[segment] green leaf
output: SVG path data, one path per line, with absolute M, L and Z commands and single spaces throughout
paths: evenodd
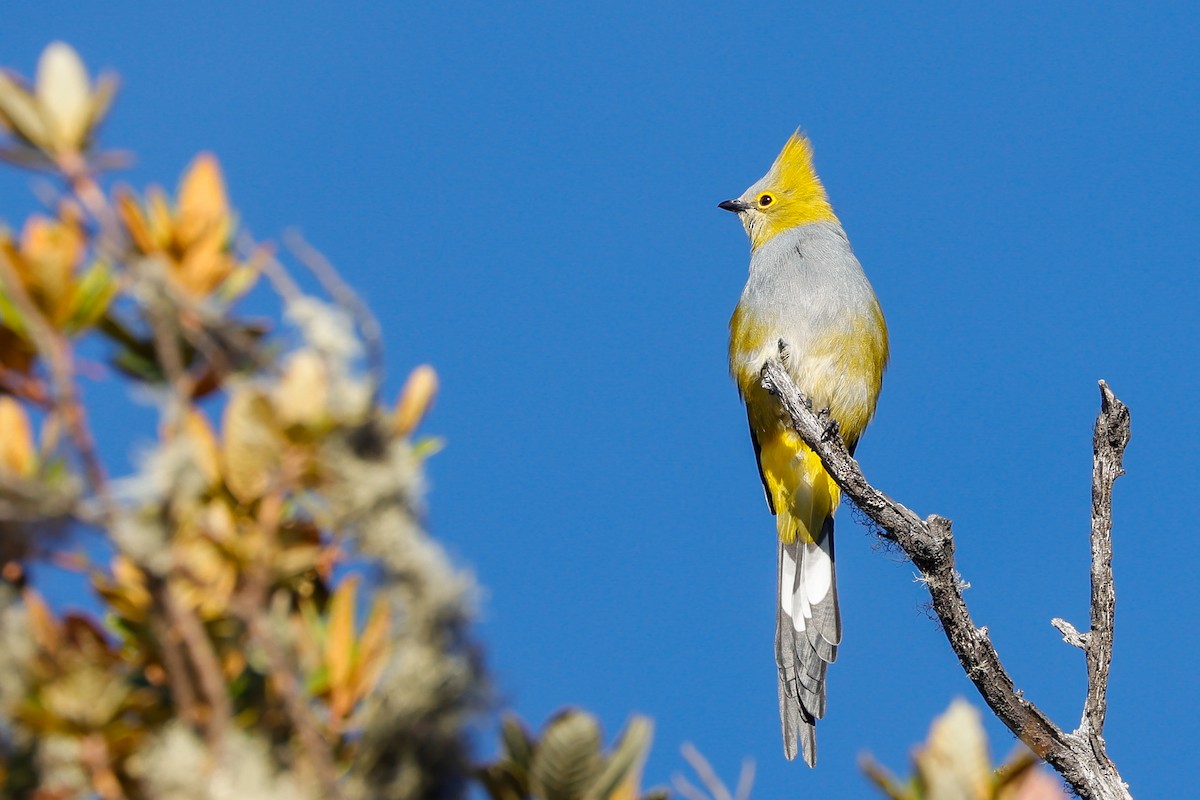
M 549 723 L 534 754 L 530 772 L 530 786 L 532 793 L 541 800 L 581 800 L 603 767 L 601 751 L 602 736 L 596 719 L 588 713 L 569 709 Z
M 112 362 L 117 369 L 129 376 L 150 383 L 162 383 L 166 378 L 161 367 L 154 358 L 132 350 L 126 349 L 117 353 Z
M 512 714 L 505 714 L 501 726 L 501 736 L 507 759 L 520 766 L 524 771 L 528 771 L 533 756 L 534 746 L 531 735 L 519 718 Z
M 491 800 L 526 800 L 527 794 L 522 782 L 511 770 L 511 765 L 503 763 L 498 763 L 484 767 L 477 772 L 477 777 L 484 787 Z
M 23 317 L 5 290 L 4 286 L 0 283 L 0 323 L 11 330 L 23 339 L 28 341 L 27 330 Z
M 112 269 L 106 262 L 98 261 L 81 276 L 72 301 L 72 307 L 65 326 L 66 333 L 75 333 L 92 326 L 103 316 L 119 288 Z
M 649 718 L 636 714 L 629 722 L 603 769 L 592 784 L 587 793 L 588 800 L 605 800 L 621 785 L 632 769 L 639 768 L 643 762 L 653 737 L 653 725 Z

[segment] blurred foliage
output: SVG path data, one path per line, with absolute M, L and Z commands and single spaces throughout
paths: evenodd
M 862 760 L 862 769 L 889 800 L 1067 800 L 1059 780 L 1041 767 L 1039 759 L 1022 747 L 1008 761 L 996 768 L 992 768 L 986 737 L 979 712 L 963 699 L 957 699 L 932 725 L 926 743 L 914 750 L 914 774 L 906 781 L 900 781 L 867 755 Z
M 378 364 L 368 359 L 375 324 L 327 265 L 296 256 L 331 299 L 305 294 L 271 247 L 240 238 L 219 162 L 210 153 L 197 155 L 174 192 L 107 185 L 106 175 L 127 159 L 99 149 L 97 131 L 117 92 L 115 76 L 92 79 L 72 48 L 57 42 L 44 50 L 34 81 L 0 72 L 0 160 L 51 176 L 53 196 L 18 228 L 0 230 L 0 795 L 48 800 L 79 798 L 448 798 L 464 796 L 471 771 L 466 731 L 486 701 L 486 682 L 468 630 L 474 584 L 423 531 L 423 462 L 438 444 L 412 437 L 438 391 L 436 374 L 426 366 L 415 368 L 394 406 L 380 403 Z M 92 425 L 122 425 L 121 419 L 92 417 L 84 391 L 128 403 L 128 415 L 157 414 L 158 435 L 134 474 L 111 480 L 93 441 Z M 55 612 L 29 576 L 39 560 L 79 572 L 90 582 L 100 614 Z M 235 306 L 264 275 L 284 323 L 240 318 Z M 107 546 L 80 551 L 66 531 L 85 528 L 101 533 Z M 84 361 L 75 353 L 87 341 L 88 353 L 107 352 L 109 366 Z
M 478 772 L 491 800 L 661 800 L 667 797 L 666 791 L 655 790 L 643 795 L 639 788 L 642 768 L 649 749 L 652 735 L 652 723 L 639 715 L 632 718 L 607 755 L 603 750 L 603 738 L 597 719 L 585 712 L 569 708 L 554 717 L 546 724 L 539 738 L 534 738 L 518 719 L 509 715 L 502 722 L 503 751 L 500 758 Z

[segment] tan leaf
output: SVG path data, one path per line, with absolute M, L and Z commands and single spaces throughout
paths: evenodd
M 438 389 L 438 378 L 435 370 L 429 365 L 420 365 L 412 371 L 401 391 L 393 419 L 394 429 L 399 436 L 406 436 L 413 431 L 432 405 Z
M 85 66 L 73 48 L 63 42 L 53 42 L 43 52 L 39 61 L 35 85 L 35 96 L 50 134 L 50 143 L 56 151 L 76 151 L 85 139 L 92 114 L 92 107 L 90 83 Z
M 1001 789 L 997 796 L 998 800 L 1067 800 L 1068 796 L 1063 789 L 1060 781 L 1045 770 L 1039 767 L 1027 771 L 1019 780 Z
M 29 419 L 20 403 L 7 395 L 0 395 L 0 470 L 16 476 L 27 477 L 33 474 L 36 463 L 33 437 Z
M 232 552 L 236 550 L 236 545 L 241 541 L 236 520 L 232 510 L 223 498 L 218 497 L 211 500 L 205 507 L 201 517 L 201 528 L 204 534 L 224 549 Z
M 320 421 L 325 414 L 329 390 L 329 376 L 325 361 L 315 352 L 310 349 L 303 349 L 291 355 L 288 359 L 281 379 L 274 392 L 274 400 L 280 421 L 284 426 L 297 425 L 310 426 Z
M 193 407 L 187 410 L 183 419 L 183 432 L 192 446 L 194 463 L 211 485 L 217 484 L 221 479 L 219 446 L 209 421 L 203 413 Z
M 50 653 L 56 652 L 61 642 L 60 629 L 52 613 L 41 596 L 36 590 L 26 587 L 23 592 L 23 602 L 28 616 L 31 637 L 36 644 L 43 650 Z
M 195 537 L 185 540 L 177 540 L 175 544 L 176 561 L 185 569 L 186 577 L 171 585 L 172 591 L 185 606 L 198 612 L 203 619 L 211 621 L 227 615 L 229 601 L 236 584 L 236 567 L 215 544 L 204 538 Z
M 93 89 L 91 106 L 90 110 L 89 127 L 94 129 L 104 120 L 111 106 L 120 85 L 119 77 L 111 73 L 103 73 L 98 78 Z
M 915 758 L 919 779 L 924 787 L 926 800 L 984 800 L 990 797 L 993 777 L 985 734 L 982 727 L 980 713 L 962 698 L 956 698 L 948 710 L 934 721 L 925 746 L 917 751 Z
M 232 494 L 242 503 L 250 503 L 262 496 L 272 481 L 278 468 L 282 444 L 275 425 L 274 412 L 270 404 L 264 396 L 252 388 L 243 387 L 235 390 L 226 407 L 222 427 L 222 470 L 226 484 Z
M 152 598 L 146 586 L 144 573 L 131 560 L 121 554 L 113 558 L 111 566 L 112 580 L 94 581 L 98 589 L 115 612 L 128 619 L 141 620 L 145 618 L 145 613 L 152 603 Z
M 49 146 L 49 141 L 46 123 L 39 112 L 38 104 L 31 94 L 21 85 L 4 74 L 0 72 L 0 113 L 5 119 L 7 124 L 26 140 L 38 146 Z

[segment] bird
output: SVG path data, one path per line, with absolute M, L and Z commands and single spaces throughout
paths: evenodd
M 817 409 L 828 409 L 852 455 L 875 410 L 889 356 L 888 336 L 883 311 L 813 166 L 812 146 L 798 128 L 789 138 L 768 172 L 737 198 L 717 205 L 738 215 L 752 247 L 748 279 L 730 321 L 729 368 L 746 408 L 750 437 L 768 507 L 775 516 L 777 545 L 776 654 L 779 708 L 785 756 L 790 762 L 801 749 L 805 763 L 814 768 L 817 756 L 815 724 L 826 712 L 826 674 L 842 640 L 834 555 L 834 514 L 841 492 L 816 455 L 795 432 L 778 399 L 761 386 L 761 369 L 768 360 L 776 360 Z

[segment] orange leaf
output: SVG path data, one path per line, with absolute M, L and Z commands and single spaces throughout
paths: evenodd
M 117 213 L 137 248 L 143 253 L 151 253 L 157 249 L 155 240 L 146 217 L 133 192 L 125 187 L 118 187 L 115 191 L 115 200 Z
M 340 585 L 331 597 L 329 626 L 325 645 L 331 695 L 330 712 L 337 719 L 345 718 L 354 703 L 354 696 L 351 676 L 354 660 L 355 638 L 354 620 L 358 580 L 357 576 L 351 576 Z
M 175 271 L 175 277 L 189 294 L 198 297 L 208 296 L 235 268 L 235 261 L 222 244 L 210 239 L 194 243 L 182 254 Z
M 156 252 L 164 250 L 171 244 L 173 225 L 172 217 L 169 203 L 164 192 L 158 186 L 152 186 L 147 190 L 146 201 L 149 229 L 153 243 L 152 250 L 147 252 Z
M 29 420 L 22 406 L 10 396 L 4 395 L 0 397 L 0 471 L 24 477 L 32 476 L 35 466 L 35 458 L 32 432 Z
M 69 316 L 74 287 L 73 272 L 84 251 L 84 236 L 72 214 L 64 209 L 62 221 L 34 215 L 28 219 L 22 233 L 21 250 L 22 259 L 29 273 L 24 278 L 47 315 L 57 327 Z
M 386 663 L 389 647 L 391 628 L 391 607 L 384 597 L 377 596 L 369 619 L 359 639 L 359 655 L 355 671 L 356 675 L 355 690 L 356 700 L 364 697 L 372 691 L 380 676 Z
M 229 212 L 224 183 L 218 162 L 212 154 L 202 152 L 194 160 L 181 181 L 176 222 L 176 231 L 180 244 L 185 247 L 212 234 L 220 225 Z

